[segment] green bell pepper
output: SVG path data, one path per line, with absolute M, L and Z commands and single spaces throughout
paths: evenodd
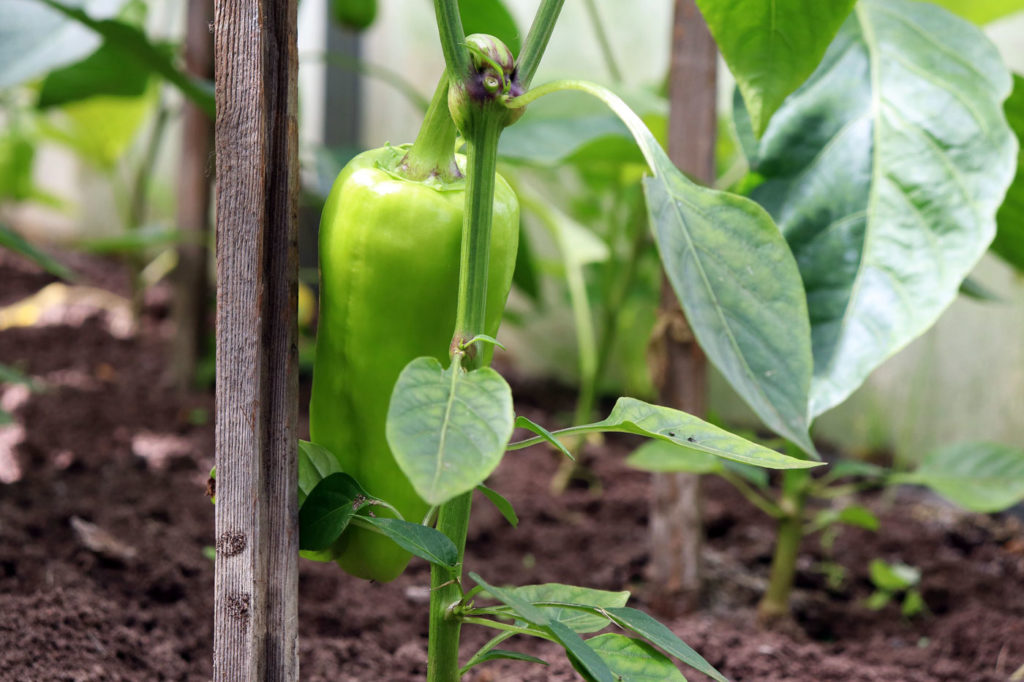
M 320 226 L 320 310 L 310 410 L 310 439 L 335 454 L 345 472 L 356 478 L 369 493 L 395 506 L 408 521 L 420 522 L 429 509 L 397 465 L 384 435 L 391 392 L 403 367 L 416 357 L 432 356 L 447 364 L 455 323 L 466 181 L 444 182 L 435 177 L 422 181 L 405 180 L 398 172 L 405 150 L 390 146 L 358 154 L 339 174 L 326 202 Z M 497 176 L 487 287 L 486 334 L 496 335 L 512 280 L 518 242 L 519 212 L 517 199 L 505 180 Z M 329 550 L 315 558 L 335 560 L 347 572 L 366 579 L 390 581 L 402 573 L 410 555 L 386 537 L 351 525 Z M 390 514 L 378 505 L 375 514 Z

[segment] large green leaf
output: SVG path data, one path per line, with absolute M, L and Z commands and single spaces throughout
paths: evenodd
M 523 99 L 534 99 L 550 92 L 571 89 L 583 91 L 602 100 L 626 124 L 654 175 L 644 180 L 648 211 L 663 266 L 697 339 L 711 361 L 768 426 L 798 444 L 809 454 L 815 451 L 808 434 L 808 397 L 812 367 L 807 305 L 797 265 L 787 244 L 768 214 L 755 203 L 742 197 L 697 186 L 675 167 L 642 120 L 619 97 L 595 84 L 577 81 L 560 81 L 536 88 Z
M 930 0 L 935 4 L 939 5 L 977 24 L 984 24 L 1017 12 L 1024 11 L 1024 0 Z
M 0 24 L 0 88 L 8 87 L 40 76 L 50 70 L 76 61 L 97 49 L 102 40 L 94 32 L 37 0 L 3 0 Z M 125 0 L 81 0 L 77 2 L 68 1 L 67 5 L 80 5 L 93 16 L 100 18 L 112 17 Z
M 821 465 L 820 463 L 788 456 L 750 441 L 704 421 L 690 414 L 662 406 L 652 405 L 633 398 L 623 397 L 618 399 L 608 418 L 596 423 L 571 427 L 554 432 L 554 436 L 564 436 L 603 432 L 615 432 L 636 434 L 669 442 L 680 448 L 702 455 L 709 455 L 756 466 L 775 469 L 804 469 Z M 519 449 L 543 441 L 542 436 L 511 444 L 508 449 Z
M 177 88 L 197 106 L 204 110 L 209 116 L 214 117 L 215 106 L 212 83 L 187 74 L 176 67 L 167 51 L 152 43 L 142 30 L 128 23 L 112 19 L 100 19 L 72 3 L 53 0 L 39 0 L 48 6 L 88 28 L 103 38 L 108 46 L 119 51 L 124 59 L 136 61 L 146 68 L 160 75 Z
M 37 101 L 38 108 L 47 108 L 98 95 L 137 97 L 145 94 L 152 72 L 135 60 L 126 58 L 123 50 L 109 43 L 104 43 L 98 50 L 79 62 L 50 72 L 43 81 Z
M 594 650 L 622 682 L 686 682 L 686 679 L 670 659 L 646 642 L 614 633 L 608 633 L 585 640 L 587 645 Z
M 504 42 L 514 55 L 518 55 L 521 45 L 521 38 L 519 29 L 513 17 L 501 0 L 459 0 L 458 5 L 463 28 L 466 34 L 482 33 L 492 35 Z
M 514 419 L 511 390 L 502 377 L 489 367 L 468 372 L 457 366 L 444 369 L 436 359 L 424 357 L 413 360 L 403 369 L 393 391 L 387 418 L 386 435 L 396 461 L 421 497 L 429 503 L 439 505 L 483 482 L 499 463 L 514 429 Z
M 1010 77 L 995 49 L 976 27 L 932 5 L 906 0 L 861 0 L 829 49 L 819 69 L 779 109 L 753 153 L 752 165 L 766 179 L 751 195 L 773 214 L 795 253 L 806 290 L 812 325 L 814 368 L 810 406 L 812 418 L 843 401 L 881 363 L 929 327 L 956 296 L 960 284 L 990 244 L 995 232 L 995 213 L 1012 178 L 1017 148 L 1000 105 L 1010 91 Z M 752 152 L 752 136 L 742 106 L 737 109 L 737 126 L 745 131 L 746 148 Z
M 983 443 L 961 443 L 941 448 L 929 454 L 915 471 L 895 474 L 889 479 L 895 483 L 908 483 L 926 486 L 958 505 L 971 511 L 989 513 L 1003 510 L 1024 499 L 1024 451 L 1003 444 Z
M 854 5 L 854 0 L 696 0 L 698 5 L 719 48 L 734 77 L 747 105 L 756 134 L 760 135 L 779 106 L 816 68 L 832 39 Z
M 1018 74 L 1013 75 L 1013 91 L 1004 106 L 1008 121 L 1018 141 L 1018 154 L 1016 175 L 997 214 L 997 234 L 991 246 L 991 250 L 1019 271 L 1024 273 L 1024 77 Z

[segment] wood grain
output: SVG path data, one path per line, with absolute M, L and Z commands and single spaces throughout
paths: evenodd
M 298 558 L 296 432 L 297 410 L 296 284 L 297 270 L 296 0 L 241 3 L 219 0 L 215 3 L 217 262 L 217 479 L 214 680 L 298 680 L 297 633 L 297 562 Z
M 675 4 L 670 69 L 669 156 L 678 167 L 699 182 L 709 185 L 715 180 L 715 165 L 717 48 L 693 0 L 677 0 Z M 655 596 L 652 601 L 663 616 L 695 610 L 699 605 L 701 578 L 700 558 L 702 543 L 699 476 L 691 474 L 654 474 L 650 515 L 651 549 L 650 579 Z M 692 333 L 667 278 L 663 274 L 660 309 L 653 339 L 654 377 L 661 404 L 702 417 L 706 414 L 707 378 L 707 360 Z

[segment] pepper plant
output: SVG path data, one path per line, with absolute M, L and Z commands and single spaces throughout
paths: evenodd
M 958 294 L 979 259 L 989 247 L 1012 264 L 1020 243 L 1019 198 L 1023 184 L 1013 178 L 1020 134 L 1020 86 L 1008 100 L 1014 81 L 993 46 L 976 27 L 929 3 L 902 0 L 815 4 L 815 13 L 780 15 L 778 25 L 805 39 L 777 46 L 792 68 L 772 73 L 773 66 L 753 57 L 772 46 L 776 22 L 761 14 L 740 15 L 749 4 L 701 0 L 699 4 L 739 84 L 735 100 L 735 124 L 752 172 L 742 185 L 775 219 L 798 264 L 810 321 L 810 352 L 799 361 L 812 369 L 804 415 L 805 424 L 844 401 L 878 366 L 930 327 Z M 797 471 L 785 473 L 776 492 L 761 477 L 754 486 L 735 472 L 682 452 L 648 449 L 635 455 L 634 462 L 646 469 L 716 473 L 735 483 L 749 499 L 778 520 L 778 536 L 768 589 L 759 607 L 767 620 L 787 614 L 800 541 L 804 534 L 859 515 L 816 517 L 808 502 L 832 497 L 849 486 L 833 487 L 844 471 L 838 468 L 819 480 Z M 931 486 L 971 510 L 994 511 L 1014 503 L 1024 491 L 1012 483 L 1024 468 L 1024 452 L 992 443 L 944 447 L 926 459 L 915 473 L 897 475 L 863 466 L 856 471 L 866 483 L 913 482 Z M 757 406 L 750 404 L 767 425 L 783 435 Z M 801 33 L 814 26 L 832 26 L 831 31 Z M 969 500 L 957 488 L 975 490 Z M 816 454 L 798 442 L 806 457 Z
M 664 626 L 625 605 L 627 595 L 559 585 L 499 587 L 474 573 L 464 576 L 462 563 L 473 490 L 479 488 L 512 518 L 511 505 L 495 491 L 480 487 L 507 451 L 546 441 L 564 449 L 557 439 L 597 432 L 628 432 L 675 444 L 685 449 L 756 466 L 807 469 L 818 463 L 781 454 L 676 410 L 621 397 L 607 419 L 552 433 L 514 414 L 511 388 L 488 364 L 515 254 L 515 206 L 496 170 L 498 137 L 539 97 L 570 90 L 598 97 L 621 119 L 635 139 L 653 175 L 644 181 L 649 214 L 666 269 L 691 316 L 713 341 L 710 349 L 761 404 L 773 406 L 776 428 L 810 449 L 800 386 L 809 382 L 810 368 L 788 361 L 786 350 L 795 342 L 809 344 L 806 305 L 795 260 L 768 214 L 749 199 L 696 186 L 675 168 L 641 119 L 613 93 L 585 81 L 561 81 L 531 88 L 531 82 L 562 5 L 559 0 L 543 0 L 518 56 L 491 35 L 464 35 L 456 1 L 438 0 L 435 5 L 446 69 L 414 145 L 369 152 L 340 173 L 326 204 L 321 235 L 321 319 L 311 412 L 311 442 L 300 447 L 301 547 L 312 559 L 333 560 L 363 578 L 389 579 L 401 572 L 410 552 L 432 562 L 428 680 L 450 680 L 487 659 L 523 656 L 496 647 L 516 634 L 557 641 L 586 679 L 679 678 L 669 654 L 719 680 L 724 678 Z M 493 628 L 495 637 L 460 667 L 457 648 L 463 623 Z M 648 640 L 650 645 L 615 633 L 581 638 L 612 624 Z M 516 425 L 535 431 L 535 438 L 510 443 Z M 454 155 L 456 131 L 466 143 L 466 159 Z M 451 226 L 461 221 L 461 237 L 455 250 Z

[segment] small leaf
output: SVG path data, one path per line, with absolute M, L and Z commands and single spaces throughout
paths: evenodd
M 682 661 L 691 667 L 719 682 L 726 682 L 726 678 L 722 675 L 694 650 L 686 644 L 664 625 L 642 611 L 626 607 L 606 609 L 614 622 L 621 627 L 636 633 L 666 652 Z
M 889 470 L 885 468 L 871 463 L 858 460 L 844 459 L 830 466 L 829 474 L 832 478 L 836 479 L 844 477 L 862 477 L 870 479 L 883 479 L 889 474 Z
M 911 472 L 894 474 L 890 480 L 895 483 L 906 483 L 926 486 L 955 504 L 974 512 L 992 513 L 1006 509 L 1024 499 L 1024 451 L 1003 444 L 979 442 L 955 444 L 938 449 L 927 455 L 917 469 Z
M 671 660 L 646 642 L 614 633 L 609 633 L 587 639 L 586 644 L 595 651 L 622 682 L 686 682 L 686 679 Z
M 540 436 L 546 442 L 550 444 L 571 460 L 575 462 L 575 458 L 572 454 L 558 438 L 553 435 L 550 431 L 526 417 L 520 415 L 516 417 L 515 424 L 515 428 L 524 428 Z
M 484 368 L 468 372 L 457 366 L 444 369 L 435 358 L 425 357 L 413 360 L 402 371 L 393 391 L 387 419 L 386 436 L 396 461 L 421 497 L 430 504 L 439 505 L 460 494 L 470 491 L 485 480 L 498 465 L 514 428 L 511 388 L 495 370 Z
M 880 559 L 873 559 L 869 566 L 869 575 L 872 582 L 878 589 L 890 592 L 897 592 L 905 590 L 918 584 L 921 576 L 919 569 L 899 562 L 889 563 Z
M 877 611 L 882 609 L 889 604 L 892 599 L 892 594 L 885 591 L 879 590 L 872 593 L 864 602 L 864 606 L 870 610 Z
M 475 487 L 480 492 L 491 501 L 512 527 L 518 527 L 518 517 L 512 505 L 506 498 L 496 491 L 482 484 Z
M 839 511 L 837 519 L 840 523 L 873 531 L 877 531 L 879 527 L 879 520 L 871 511 L 864 507 L 855 505 L 851 505 L 846 507 Z
M 547 666 L 547 661 L 531 655 L 515 651 L 499 649 L 493 649 L 476 660 L 476 664 L 497 660 L 507 659 L 508 660 L 516 660 L 535 663 Z
M 340 463 L 332 453 L 322 446 L 303 440 L 298 440 L 298 495 L 300 509 L 307 497 L 320 481 L 333 474 L 342 472 Z
M 458 564 L 458 551 L 454 544 L 444 533 L 426 526 L 398 519 L 360 516 L 360 521 L 369 523 L 381 531 L 408 552 L 433 564 L 453 569 Z
M 820 466 L 820 462 L 805 460 L 785 455 L 742 438 L 684 412 L 661 406 L 652 405 L 636 399 L 625 397 L 618 400 L 608 418 L 596 423 L 559 430 L 553 435 L 565 435 L 598 432 L 615 432 L 630 433 L 669 442 L 688 450 L 767 468 L 780 469 L 803 469 Z M 511 444 L 516 449 L 534 443 L 536 439 Z
M 911 618 L 924 612 L 927 607 L 920 592 L 915 589 L 910 589 L 905 595 L 901 608 L 902 615 L 907 618 Z
M 996 303 L 1005 302 L 1005 300 L 975 279 L 970 276 L 964 279 L 959 288 L 959 293 L 962 295 L 980 302 Z
M 517 616 L 530 623 L 548 629 L 559 643 L 571 654 L 578 658 L 581 668 L 599 682 L 617 682 L 615 678 L 607 666 L 593 650 L 588 647 L 579 635 L 570 628 L 557 620 L 552 620 L 545 611 L 521 598 L 512 590 L 497 588 L 486 583 L 478 574 L 470 572 L 470 577 L 482 587 L 494 598 L 510 607 Z
M 349 475 L 342 473 L 334 473 L 320 481 L 307 496 L 299 514 L 301 550 L 323 550 L 332 544 L 348 526 L 353 516 L 374 499 Z
M 583 634 L 597 631 L 609 625 L 608 617 L 595 613 L 544 604 L 559 603 L 583 607 L 607 608 L 625 606 L 631 594 L 627 591 L 614 592 L 554 583 L 549 583 L 511 588 L 512 592 L 518 597 L 529 603 L 543 607 L 549 619 L 559 621 L 579 633 Z
M 73 281 L 77 278 L 73 272 L 50 256 L 32 245 L 21 235 L 4 225 L 0 224 L 0 247 L 6 248 L 32 261 L 51 274 L 67 281 Z

